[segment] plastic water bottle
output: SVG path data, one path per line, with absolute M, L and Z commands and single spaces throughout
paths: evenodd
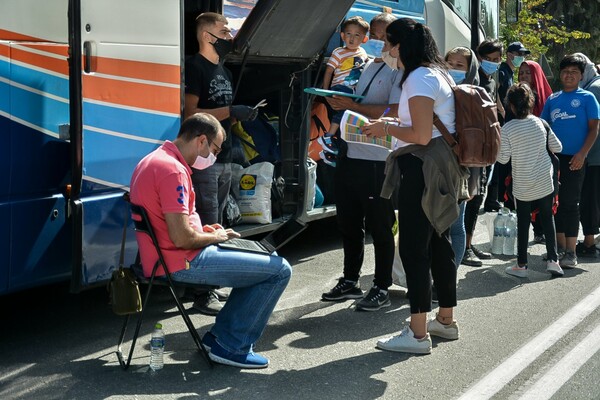
M 165 338 L 164 333 L 162 329 L 162 324 L 157 323 L 151 337 L 150 345 L 151 351 L 150 363 L 149 365 L 151 370 L 156 371 L 162 369 L 164 365 L 163 355 L 164 351 Z
M 499 211 L 498 214 L 494 220 L 494 232 L 492 242 L 492 253 L 500 255 L 503 254 L 505 237 L 505 218 L 502 211 Z
M 517 239 L 517 220 L 515 214 L 509 213 L 508 217 L 505 224 L 505 236 L 503 250 L 503 255 L 515 255 L 515 243 Z

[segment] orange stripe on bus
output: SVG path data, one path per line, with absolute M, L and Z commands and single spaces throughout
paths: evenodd
M 2 29 L 0 29 L 0 40 L 9 40 L 30 41 L 44 41 L 44 39 L 39 38 L 25 35 L 15 32 Z
M 18 61 L 37 67 L 56 72 L 64 75 L 68 75 L 68 64 L 66 59 L 61 60 L 56 58 L 29 52 L 12 47 L 11 59 Z
M 0 56 L 6 57 L 8 58 L 10 54 L 10 46 L 6 44 L 0 43 Z
M 83 98 L 89 99 L 126 106 L 175 114 L 180 114 L 180 104 L 181 100 L 179 88 L 170 88 L 139 83 L 114 80 L 91 75 L 83 75 Z
M 124 77 L 179 85 L 181 81 L 181 73 L 179 65 L 174 65 L 154 63 L 102 57 L 93 57 L 92 64 L 94 69 L 93 72 Z
M 24 47 L 31 48 L 36 50 L 54 54 L 57 55 L 67 57 L 68 55 L 68 45 L 64 44 L 44 43 L 45 44 L 31 43 L 19 43 L 19 45 Z

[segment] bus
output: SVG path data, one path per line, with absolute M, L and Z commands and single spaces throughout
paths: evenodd
M 185 57 L 197 51 L 193 19 L 203 11 L 223 12 L 236 30 L 234 54 L 226 61 L 239 85 L 237 104 L 253 104 L 266 98 L 272 111 L 280 117 L 281 174 L 285 182 L 283 215 L 269 224 L 236 227 L 245 237 L 277 229 L 286 219 L 297 218 L 306 222 L 335 215 L 335 206 L 329 205 L 309 210 L 309 175 L 307 163 L 310 98 L 302 89 L 314 85 L 323 50 L 346 15 L 372 15 L 387 10 L 397 15 L 419 18 L 430 25 L 445 48 L 468 41 L 471 7 L 474 0 L 301 0 L 23 0 L 0 0 L 0 169 L 0 250 L 0 295 L 69 279 L 73 292 L 105 283 L 118 266 L 122 231 L 129 212 L 122 194 L 127 191 L 132 171 L 141 158 L 175 136 L 182 119 Z M 493 0 L 482 0 L 476 30 L 487 36 L 498 36 L 498 2 Z M 130 224 L 127 239 L 126 265 L 134 260 L 137 248 Z

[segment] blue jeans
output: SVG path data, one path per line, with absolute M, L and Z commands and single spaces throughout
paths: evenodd
M 451 226 L 449 230 L 449 234 L 453 251 L 454 251 L 455 257 L 456 268 L 458 268 L 462 261 L 464 254 L 466 246 L 466 231 L 464 223 L 465 211 L 467 202 L 463 201 L 459 206 L 459 214 L 458 218 Z
M 226 350 L 235 354 L 245 354 L 252 350 L 253 345 L 261 335 L 275 306 L 287 285 L 290 279 L 292 271 L 289 263 L 282 257 L 223 249 L 212 245 L 203 249 L 190 263 L 190 269 L 177 271 L 171 275 L 174 281 L 212 285 L 233 288 L 228 299 L 216 318 L 215 324 L 210 331 L 216 336 L 219 344 Z

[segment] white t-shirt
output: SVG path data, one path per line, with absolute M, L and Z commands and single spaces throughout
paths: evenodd
M 433 110 L 444 124 L 450 133 L 455 133 L 455 112 L 453 92 L 450 86 L 451 78 L 446 72 L 436 68 L 426 67 L 418 67 L 416 70 L 412 71 L 404 83 L 401 91 L 398 113 L 400 120 L 400 126 L 404 127 L 408 127 L 412 126 L 412 122 L 409 107 L 409 99 L 416 96 L 422 96 L 430 98 L 434 100 Z M 441 136 L 441 134 L 434 125 L 432 133 L 432 139 Z M 397 139 L 394 148 L 402 147 L 409 144 Z M 442 75 L 445 74 L 446 78 Z

